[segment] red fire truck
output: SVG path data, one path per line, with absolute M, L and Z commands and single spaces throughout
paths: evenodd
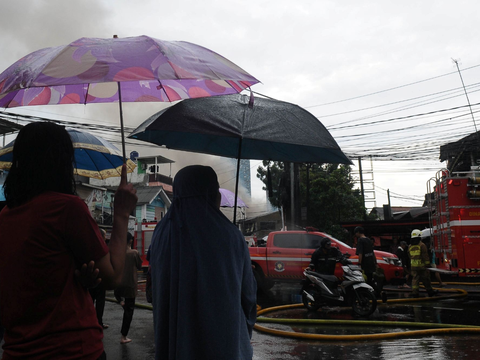
M 134 247 L 139 253 L 142 259 L 142 266 L 145 272 L 148 268 L 149 263 L 146 259 L 146 255 L 150 245 L 154 230 L 157 224 L 157 220 L 152 222 L 148 222 L 136 223 L 135 226 Z
M 460 277 L 480 277 L 480 172 L 470 171 L 452 173 L 446 169 L 442 169 L 427 184 L 427 190 L 430 195 L 429 207 L 430 212 L 431 239 L 434 250 L 437 268 L 447 273 L 456 274 Z

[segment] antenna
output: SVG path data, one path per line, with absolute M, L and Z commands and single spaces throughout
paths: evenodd
M 452 60 L 455 64 L 457 68 L 462 84 L 467 100 L 468 104 L 471 114 L 475 129 L 475 132 L 477 132 L 477 129 L 474 116 L 469 99 L 468 94 L 466 90 L 461 72 L 459 68 L 458 61 L 458 60 L 452 58 Z

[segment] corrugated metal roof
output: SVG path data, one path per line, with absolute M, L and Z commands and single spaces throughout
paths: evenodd
M 136 205 L 142 205 L 151 203 L 160 192 L 163 188 L 160 186 L 147 186 L 143 187 L 136 187 L 138 200 Z
M 2 135 L 16 132 L 20 130 L 23 126 L 10 121 L 4 119 L 0 119 L 0 134 Z

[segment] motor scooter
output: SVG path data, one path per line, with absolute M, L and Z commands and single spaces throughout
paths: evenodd
M 359 266 L 347 262 L 342 265 L 343 273 L 343 281 L 333 275 L 326 275 L 317 273 L 306 268 L 304 274 L 306 279 L 302 289 L 302 298 L 304 306 L 311 311 L 316 311 L 321 307 L 326 305 L 341 306 L 352 306 L 354 312 L 360 316 L 370 316 L 376 309 L 377 305 L 377 301 L 374 290 L 370 285 L 366 283 Z

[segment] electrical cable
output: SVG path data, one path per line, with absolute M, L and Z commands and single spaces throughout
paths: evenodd
M 440 78 L 454 74 L 459 74 L 455 71 L 433 77 L 402 85 L 370 93 L 362 95 L 344 99 L 336 101 L 305 107 L 306 108 L 318 107 L 323 106 L 335 104 L 358 99 L 394 90 L 422 83 Z M 470 67 L 462 69 L 462 71 L 465 71 L 480 67 L 480 65 L 475 65 Z
M 437 97 L 437 101 L 424 102 L 420 102 L 416 103 L 414 107 L 422 106 L 428 104 L 458 97 L 464 96 L 463 88 L 457 88 L 455 89 L 447 90 L 435 93 L 425 95 L 413 98 L 406 99 L 388 103 L 357 109 L 335 113 L 319 116 L 315 116 L 319 119 L 341 115 L 343 115 L 369 110 L 407 102 L 411 101 L 425 98 L 440 94 L 443 94 L 451 92 L 460 92 L 460 94 L 448 97 Z M 390 110 L 387 112 L 393 111 L 393 112 L 412 108 L 412 106 L 405 108 L 399 108 Z M 472 84 L 466 87 L 470 88 L 475 88 L 479 86 L 479 83 Z M 476 90 L 469 93 L 480 91 Z

